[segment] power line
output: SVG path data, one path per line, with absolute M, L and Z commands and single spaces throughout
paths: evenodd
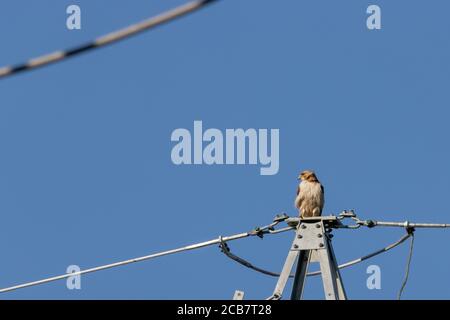
M 345 211 L 340 214 L 341 219 L 347 218 L 351 218 L 357 224 L 344 227 L 349 228 L 358 228 L 361 226 L 363 226 L 371 228 L 379 226 L 384 227 L 402 227 L 407 229 L 422 228 L 450 228 L 450 224 L 440 223 L 413 223 L 407 220 L 403 222 L 389 222 L 373 220 L 362 220 L 357 217 L 353 210 Z
M 220 236 L 218 238 L 173 249 L 135 258 L 114 263 L 103 265 L 80 271 L 47 278 L 0 289 L 0 293 L 6 292 L 56 281 L 71 277 L 117 267 L 169 255 L 197 249 L 217 244 L 221 247 L 222 251 L 230 258 L 247 267 L 262 273 L 273 276 L 279 276 L 280 274 L 269 271 L 256 267 L 249 262 L 231 253 L 226 243 L 231 241 L 254 236 L 262 237 L 267 234 L 276 234 L 296 229 L 302 221 L 310 220 L 315 218 L 291 218 L 285 214 L 277 215 L 271 224 L 261 227 L 255 228 L 254 230 L 225 237 Z M 326 225 L 330 231 L 334 228 L 338 229 L 343 228 L 355 229 L 364 226 L 370 228 L 376 226 L 386 226 L 405 227 L 408 232 L 397 241 L 383 248 L 372 253 L 359 258 L 337 266 L 339 270 L 356 264 L 380 254 L 388 251 L 403 243 L 406 239 L 411 238 L 411 243 L 405 276 L 398 297 L 400 298 L 408 279 L 413 248 L 414 230 L 411 226 L 427 228 L 449 228 L 450 224 L 429 224 L 402 222 L 389 222 L 377 223 L 373 220 L 361 220 L 357 218 L 353 211 L 345 211 L 338 216 L 330 216 L 326 217 L 331 224 Z M 357 223 L 354 225 L 345 225 L 341 221 L 346 218 L 350 218 Z M 277 229 L 273 228 L 281 222 L 286 222 L 287 227 Z M 313 276 L 321 274 L 321 271 L 307 273 L 308 276 Z M 289 273 L 286 277 L 292 277 Z M 328 233 L 328 237 L 332 236 Z
M 400 300 L 405 287 L 407 283 L 409 277 L 410 267 L 411 262 L 412 258 L 414 242 L 414 229 L 412 229 L 408 230 L 408 232 L 411 236 L 410 246 L 409 251 L 407 263 L 405 273 L 404 279 L 402 283 L 401 287 L 398 294 L 398 300 Z
M 218 0 L 197 0 L 185 4 L 160 14 L 124 28 L 99 37 L 91 42 L 66 50 L 57 51 L 31 59 L 24 63 L 13 66 L 8 66 L 0 68 L 0 79 L 22 72 L 27 71 L 52 64 L 80 54 L 112 44 L 130 37 L 142 32 L 156 27 L 198 10 Z
M 338 268 L 343 269 L 355 265 L 380 254 L 388 251 L 396 247 L 401 244 L 409 238 L 413 236 L 413 233 L 408 232 L 395 242 L 383 248 L 371 253 L 361 257 L 347 262 L 339 265 Z M 263 274 L 275 277 L 279 277 L 281 273 L 274 272 L 258 267 L 254 265 L 250 262 L 232 253 L 228 245 L 224 242 L 220 244 L 221 250 L 227 257 L 244 266 L 248 268 Z M 320 270 L 307 273 L 307 276 L 313 276 L 320 275 L 321 271 Z M 290 274 L 289 277 L 293 278 L 295 274 Z
M 125 265 L 144 261 L 164 256 L 197 249 L 225 242 L 244 238 L 252 236 L 257 236 L 261 237 L 265 234 L 276 234 L 294 229 L 293 227 L 287 227 L 276 230 L 272 228 L 283 220 L 278 220 L 266 226 L 258 228 L 252 231 L 237 234 L 225 237 L 220 236 L 219 238 L 182 247 L 177 248 L 148 255 L 118 262 L 95 267 L 77 272 L 64 274 L 62 275 L 51 277 L 36 281 L 21 284 L 1 289 L 0 288 L 0 293 L 3 293 L 15 290 L 47 283 L 64 279 L 75 276 L 99 271 L 113 268 Z

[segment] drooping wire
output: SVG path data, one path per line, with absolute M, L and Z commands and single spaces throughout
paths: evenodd
M 411 237 L 408 257 L 405 273 L 404 279 L 403 281 L 400 289 L 397 296 L 398 300 L 401 300 L 401 297 L 408 280 L 410 271 L 410 266 L 412 258 L 414 242 L 414 229 L 412 228 L 408 230 L 408 235 L 409 233 Z
M 180 17 L 198 10 L 218 0 L 195 0 L 148 19 L 113 32 L 100 37 L 88 43 L 66 50 L 62 50 L 51 53 L 35 58 L 31 59 L 24 63 L 0 68 L 0 79 L 22 72 L 27 71 L 52 64 L 80 54 L 109 45 L 147 30 L 152 29 L 163 24 L 174 20 Z
M 224 241 L 219 244 L 221 250 L 227 257 L 240 264 L 248 268 L 263 274 L 275 277 L 279 277 L 280 273 L 273 272 L 256 266 L 244 259 L 232 253 L 229 247 Z M 345 263 L 338 266 L 339 269 L 341 269 L 349 267 L 388 251 L 396 247 L 402 243 L 409 238 L 415 236 L 411 233 L 406 233 L 408 234 L 403 235 L 400 239 L 393 243 L 383 248 L 364 256 Z M 321 270 L 307 273 L 307 276 L 312 276 L 321 275 Z M 293 278 L 295 274 L 291 274 L 289 277 Z

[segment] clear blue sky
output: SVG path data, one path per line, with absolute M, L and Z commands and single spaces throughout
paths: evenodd
M 199 13 L 117 45 L 40 70 L 0 81 L 0 270 L 0 288 L 63 273 L 71 263 L 86 268 L 243 231 L 270 222 L 275 214 L 283 211 L 294 216 L 293 199 L 299 170 L 314 168 L 326 189 L 326 214 L 337 213 L 345 209 L 355 209 L 362 218 L 399 221 L 449 222 L 450 163 L 449 136 L 450 25 L 448 1 L 365 1 L 225 0 Z M 246 298 L 263 299 L 271 294 L 277 280 L 248 270 L 225 258 L 218 249 L 213 247 L 83 276 L 81 290 L 68 291 L 62 281 L 1 295 L 0 299 L 160 299 L 230 299 L 237 288 L 246 291 Z M 0 65 L 20 62 L 43 53 L 73 46 L 177 5 L 182 1 L 105 1 L 3 0 L 0 5 Z M 177 128 L 192 128 L 194 120 L 202 120 L 205 128 L 280 128 L 280 172 L 273 176 L 260 176 L 258 166 L 174 166 L 171 161 L 171 132 Z M 450 236 L 450 230 L 418 230 L 406 298 L 450 298 L 450 252 L 446 249 Z M 408 251 L 406 244 L 386 254 L 342 272 L 349 299 L 394 299 L 402 281 Z M 339 262 L 359 257 L 398 239 L 404 232 L 400 229 L 336 230 L 334 244 Z M 231 249 L 260 266 L 275 271 L 280 270 L 291 242 L 291 233 L 261 240 L 256 238 L 230 243 Z M 67 5 L 80 4 L 82 11 L 82 31 L 68 31 L 65 26 Z M 382 8 L 382 31 L 369 31 L 366 27 L 366 7 L 376 3 Z M 382 290 L 366 289 L 366 267 L 375 263 L 382 268 Z M 322 298 L 323 292 L 317 278 L 308 284 L 306 298 Z

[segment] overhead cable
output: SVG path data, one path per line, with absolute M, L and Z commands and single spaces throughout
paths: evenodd
M 192 1 L 153 17 L 147 19 L 124 28 L 99 37 L 92 41 L 87 43 L 70 49 L 57 51 L 31 59 L 24 63 L 0 68 L 0 79 L 16 74 L 20 72 L 29 71 L 41 67 L 46 66 L 59 61 L 62 61 L 68 58 L 112 44 L 130 37 L 142 32 L 156 27 L 198 10 L 218 0 L 197 0 Z
M 283 220 L 278 220 L 266 226 L 258 228 L 254 230 L 225 237 L 219 236 L 221 237 L 215 239 L 169 250 L 156 253 L 140 257 L 122 261 L 95 267 L 76 272 L 63 274 L 58 276 L 51 277 L 36 281 L 21 284 L 1 289 L 0 288 L 0 293 L 3 293 L 15 290 L 29 287 L 39 285 L 72 277 L 85 274 L 113 268 L 156 258 L 168 255 L 179 253 L 186 251 L 193 250 L 225 242 L 244 238 L 252 236 L 257 236 L 261 237 L 266 234 L 275 234 L 295 229 L 292 227 L 287 227 L 276 230 L 273 227 Z

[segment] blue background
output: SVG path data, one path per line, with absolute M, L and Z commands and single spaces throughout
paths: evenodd
M 398 221 L 449 222 L 450 151 L 448 147 L 450 30 L 449 1 L 362 1 L 226 0 L 179 21 L 113 46 L 46 68 L 0 81 L 0 288 L 63 273 L 71 263 L 87 268 L 248 230 L 269 223 L 277 212 L 296 214 L 293 205 L 298 173 L 304 169 L 315 169 L 326 190 L 325 214 L 338 213 L 345 209 L 355 209 L 361 218 Z M 246 298 L 263 299 L 271 294 L 277 280 L 244 268 L 225 258 L 215 246 L 195 251 L 83 276 L 81 290 L 67 290 L 65 280 L 0 295 L 1 299 L 170 299 L 230 299 L 237 288 L 246 291 Z M 178 5 L 182 1 L 50 1 L 2 0 L 0 5 L 1 65 L 17 63 L 50 51 L 70 47 Z M 174 166 L 170 160 L 171 132 L 178 127 L 192 129 L 194 120 L 202 120 L 205 128 L 280 128 L 280 172 L 274 176 L 259 176 L 259 166 Z M 444 230 L 418 230 L 410 277 L 404 296 L 409 299 L 450 299 L 450 253 L 447 249 L 450 233 Z M 395 299 L 403 277 L 408 248 L 405 244 L 388 253 L 342 272 L 349 299 Z M 398 239 L 403 233 L 402 229 L 336 230 L 334 244 L 339 263 L 359 257 Z M 232 250 L 264 268 L 279 272 L 291 243 L 292 233 L 262 239 L 254 238 L 230 243 Z M 82 11 L 82 31 L 67 31 L 65 9 L 70 4 L 80 4 Z M 369 31 L 366 27 L 366 9 L 371 3 L 382 6 L 382 31 Z M 382 290 L 366 289 L 366 267 L 374 263 L 382 268 Z M 323 298 L 321 284 L 318 277 L 308 282 L 306 298 Z

